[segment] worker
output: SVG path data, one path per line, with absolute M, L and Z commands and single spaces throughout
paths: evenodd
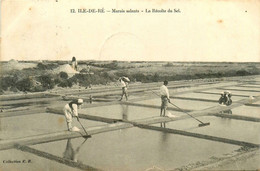
M 223 105 L 225 103 L 225 99 L 224 92 L 221 92 L 221 97 L 219 99 L 219 104 Z
M 231 92 L 227 91 L 224 92 L 223 93 L 222 91 L 221 96 L 219 100 L 219 104 L 228 106 L 232 104 L 232 100 L 231 97 L 231 95 L 232 97 Z
M 162 103 L 161 102 L 161 107 L 160 116 L 165 116 L 166 110 L 167 110 L 168 102 L 170 103 L 170 100 L 168 88 L 167 89 L 168 81 L 166 80 L 165 79 L 164 83 L 160 88 L 161 101 Z
M 123 77 L 122 79 L 120 76 L 119 81 L 121 84 L 122 89 L 122 93 L 121 97 L 119 101 L 121 101 L 121 99 L 122 101 L 124 94 L 127 102 L 128 99 L 127 88 L 128 83 L 127 82 L 123 80 Z
M 78 111 L 79 108 L 80 110 L 82 103 L 83 105 L 83 99 L 76 99 L 78 100 L 74 100 L 69 103 L 65 105 L 64 109 L 63 109 L 67 124 L 68 130 L 69 131 L 79 131 L 80 129 L 76 127 L 72 127 L 72 118 L 75 117 L 76 117 L 79 122 Z
M 224 103 L 228 106 L 232 104 L 231 96 L 231 92 L 229 91 L 225 91 L 225 96 L 226 102 Z
M 77 69 L 77 65 L 78 65 L 75 57 L 73 57 L 72 60 L 72 67 L 76 72 L 78 68 Z

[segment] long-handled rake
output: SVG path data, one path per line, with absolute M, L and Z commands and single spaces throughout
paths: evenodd
M 84 127 L 80 121 L 79 118 L 77 118 L 78 122 L 79 122 L 83 129 L 86 134 L 87 135 L 82 136 L 85 138 L 90 138 L 92 136 L 90 135 L 89 135 Z
M 200 127 L 210 125 L 210 123 L 209 122 L 205 123 L 201 121 L 193 116 L 186 112 L 182 109 L 176 105 L 170 102 L 170 104 L 176 107 L 182 111 L 184 113 L 188 115 L 196 120 L 200 122 L 200 124 L 198 126 Z M 153 93 L 160 97 L 158 94 L 151 90 Z
M 209 122 L 205 123 L 194 117 L 188 113 L 184 111 L 176 105 L 170 102 L 170 104 L 176 107 L 186 114 L 198 121 L 201 123 L 198 125 L 200 127 L 210 125 L 210 123 Z

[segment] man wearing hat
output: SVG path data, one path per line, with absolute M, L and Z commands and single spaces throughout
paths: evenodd
M 79 131 L 80 129 L 74 126 L 73 128 L 72 125 L 72 117 L 76 117 L 79 122 L 78 114 L 78 110 L 81 106 L 83 103 L 83 99 L 76 99 L 78 100 L 74 100 L 69 103 L 65 105 L 64 109 L 63 109 L 65 117 L 67 122 L 67 126 L 69 131 Z
M 165 80 L 163 85 L 160 87 L 161 103 L 161 107 L 160 116 L 165 116 L 168 104 L 168 101 L 170 104 L 170 100 L 168 88 L 167 89 L 168 82 L 169 81 Z

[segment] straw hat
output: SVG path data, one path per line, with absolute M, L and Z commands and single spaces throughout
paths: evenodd
M 78 99 L 78 104 L 83 104 L 83 99 Z

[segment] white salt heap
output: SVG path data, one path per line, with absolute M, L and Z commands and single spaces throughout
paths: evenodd
M 79 73 L 79 72 L 75 70 L 68 64 L 65 64 L 55 69 L 54 70 L 55 73 L 65 72 L 69 74 L 74 74 Z
M 61 72 L 66 72 L 70 78 L 71 77 L 74 76 L 74 75 L 79 73 L 79 72 L 75 70 L 68 64 L 63 64 L 65 65 L 62 65 L 59 67 L 53 70 L 54 73 L 57 74 Z
M 3 67 L 0 69 L 6 70 L 4 71 L 15 70 L 21 70 L 25 68 L 32 68 L 37 66 L 37 64 L 33 63 L 28 63 L 20 62 L 16 60 L 13 59 L 9 61 L 5 64 L 1 66 Z

